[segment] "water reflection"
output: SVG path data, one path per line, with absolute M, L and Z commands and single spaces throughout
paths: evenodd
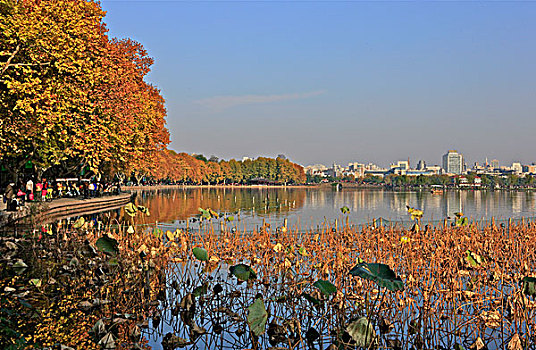
M 184 189 L 144 191 L 138 192 L 138 203 L 149 207 L 152 216 L 143 220 L 147 223 L 161 222 L 177 224 L 198 214 L 198 208 L 210 208 L 221 213 L 228 213 L 239 218 L 249 227 L 257 225 L 263 220 L 271 221 L 276 223 L 284 218 L 288 218 L 291 224 L 298 224 L 306 228 L 312 227 L 320 224 L 325 220 L 331 221 L 342 216 L 340 208 L 347 205 L 350 209 L 350 221 L 359 224 L 369 222 L 374 218 L 382 218 L 395 222 L 405 222 L 409 220 L 405 205 L 423 209 L 425 213 L 424 220 L 430 222 L 439 222 L 448 217 L 453 217 L 455 212 L 463 212 L 465 216 L 475 220 L 488 220 L 494 217 L 500 221 L 508 218 L 535 217 L 535 192 L 479 191 L 449 191 L 442 194 L 432 194 L 427 191 L 399 192 L 372 189 L 345 189 L 341 191 L 319 188 L 189 188 Z
M 188 219 L 199 214 L 199 208 L 210 208 L 219 213 L 226 213 L 231 215 L 252 216 L 286 216 L 291 212 L 299 210 L 303 207 L 306 196 L 306 190 L 302 188 L 292 189 L 269 188 L 263 187 L 261 188 L 201 188 L 169 189 L 149 191 L 141 191 L 137 192 L 138 203 L 148 207 L 151 213 L 148 223 L 161 222 L 171 223 Z

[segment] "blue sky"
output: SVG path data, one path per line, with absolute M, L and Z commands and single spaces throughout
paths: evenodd
M 155 61 L 148 80 L 160 88 L 165 98 L 168 112 L 167 123 L 171 133 L 171 149 L 229 158 L 284 155 L 301 164 L 359 161 L 385 164 L 410 157 L 414 166 L 420 158 L 430 164 L 440 164 L 441 156 L 449 149 L 457 149 L 465 155 L 469 165 L 486 157 L 499 159 L 503 165 L 518 159 L 526 164 L 536 161 L 536 17 L 536 2 L 446 2 L 256 1 L 114 1 L 101 1 L 110 36 L 131 38 L 142 43 Z

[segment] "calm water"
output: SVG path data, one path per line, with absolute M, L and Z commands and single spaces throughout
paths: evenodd
M 188 224 L 194 231 L 200 224 L 194 219 L 199 213 L 198 208 L 211 208 L 217 212 L 235 217 L 235 221 L 228 224 L 240 229 L 258 226 L 264 221 L 271 223 L 272 227 L 281 225 L 285 218 L 293 225 L 299 225 L 304 230 L 343 219 L 340 207 L 347 206 L 350 210 L 350 219 L 352 223 L 359 225 L 381 217 L 386 222 L 410 224 L 405 205 L 424 209 L 424 222 L 441 223 L 444 218 L 460 211 L 473 220 L 488 221 L 493 217 L 498 221 L 521 217 L 536 218 L 536 193 L 531 192 L 483 191 L 451 191 L 440 194 L 433 194 L 427 191 L 397 192 L 374 189 L 345 189 L 338 191 L 327 188 L 195 188 L 189 189 L 139 191 L 137 202 L 148 207 L 151 213 L 149 217 L 141 215 L 136 216 L 140 224 L 158 224 L 162 229 L 183 228 Z M 213 331 L 214 322 L 220 324 L 225 318 L 212 320 L 209 316 L 196 315 L 196 321 L 210 331 L 188 349 L 212 349 L 219 348 L 238 349 L 251 348 L 248 338 L 235 335 L 236 324 L 228 322 L 222 335 Z M 176 281 L 184 288 L 178 292 L 167 287 L 168 305 L 174 305 L 188 292 L 207 281 L 205 274 L 196 272 L 197 266 L 194 261 L 194 265 L 171 264 L 167 279 Z M 169 309 L 162 307 L 162 321 L 158 323 L 151 322 L 151 326 L 144 334 L 153 348 L 161 348 L 162 337 L 169 331 L 185 339 L 189 337 L 188 329 Z M 236 312 L 243 312 L 257 292 L 267 293 L 267 289 L 257 284 L 258 289 L 251 289 L 245 285 L 236 286 L 226 278 L 228 271 L 225 264 L 221 271 L 217 270 L 210 279 L 232 289 L 239 288 L 246 297 L 228 305 Z M 272 303 L 273 312 L 280 312 L 279 319 L 287 317 L 285 309 Z M 209 297 L 204 302 L 203 310 L 217 310 Z M 322 336 L 329 343 L 329 333 L 324 329 Z M 268 344 L 264 335 L 261 347 L 266 348 Z M 498 344 L 488 344 L 489 349 L 498 349 Z M 266 300 L 273 300 L 275 295 L 265 295 Z M 301 323 L 308 324 L 309 320 L 306 316 Z M 219 222 L 213 222 L 214 227 L 218 230 Z
M 157 222 L 163 226 L 180 227 L 186 226 L 186 220 L 190 219 L 189 226 L 195 228 L 198 224 L 191 221 L 199 213 L 198 208 L 211 208 L 217 212 L 233 216 L 235 220 L 232 224 L 238 228 L 252 228 L 261 224 L 264 220 L 273 225 L 280 225 L 286 217 L 289 223 L 305 229 L 343 219 L 340 208 L 346 205 L 350 210 L 350 221 L 355 224 L 369 223 L 373 218 L 383 218 L 384 222 L 409 223 L 406 205 L 424 210 L 423 222 L 441 222 L 447 217 L 461 211 L 472 220 L 482 221 L 489 220 L 493 217 L 497 220 L 505 220 L 509 218 L 536 217 L 536 192 L 484 191 L 449 191 L 442 194 L 433 194 L 428 191 L 397 192 L 378 189 L 344 189 L 337 191 L 330 188 L 188 188 L 145 191 L 138 192 L 138 203 L 149 207 L 152 216 L 143 219 L 145 224 Z

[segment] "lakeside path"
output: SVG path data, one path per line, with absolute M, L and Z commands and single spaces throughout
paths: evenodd
M 68 198 L 64 198 L 56 199 L 50 202 L 35 202 L 27 203 L 22 210 L 14 212 L 7 212 L 3 203 L 0 209 L 0 227 L 20 220 L 32 215 L 36 215 L 45 220 L 58 219 L 64 217 L 74 216 L 82 214 L 89 214 L 118 208 L 128 203 L 131 199 L 132 194 L 128 192 L 117 195 L 89 198 L 90 199 Z

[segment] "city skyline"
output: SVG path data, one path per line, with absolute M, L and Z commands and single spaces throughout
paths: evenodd
M 409 161 L 410 168 L 417 169 L 419 164 L 422 160 L 427 166 L 439 166 L 443 168 L 443 156 L 450 151 L 453 151 L 461 153 L 463 157 L 463 162 L 468 168 L 472 167 L 475 163 L 482 166 L 487 162 L 491 167 L 499 167 L 510 166 L 513 164 L 518 162 L 524 165 L 531 165 L 536 163 L 536 159 L 528 162 L 524 162 L 518 159 L 514 159 L 510 162 L 501 160 L 494 157 L 488 156 L 480 160 L 476 160 L 469 162 L 465 156 L 465 152 L 462 152 L 456 149 L 449 149 L 431 161 L 424 159 L 412 157 L 398 158 L 393 158 L 385 164 L 374 160 L 365 160 L 361 157 L 355 157 L 340 161 L 333 161 L 323 162 L 319 161 L 305 164 L 297 162 L 302 166 L 323 165 L 328 167 L 334 164 L 340 165 L 351 164 L 356 162 L 364 164 L 374 164 L 384 168 L 401 161 Z M 216 154 L 203 154 L 194 152 L 193 155 L 203 155 L 208 159 L 209 157 L 214 156 L 219 159 L 223 159 L 228 160 L 233 159 L 237 160 L 250 159 L 255 159 L 259 157 L 263 157 L 276 158 L 280 156 L 293 160 L 285 154 L 260 155 L 256 156 L 250 155 L 244 155 L 239 157 L 221 158 Z M 494 166 L 493 162 L 497 162 L 498 165 Z
M 533 133 L 536 128 L 536 71 L 532 63 L 536 60 L 536 47 L 531 44 L 536 30 L 536 2 L 249 2 L 116 1 L 104 0 L 101 5 L 108 12 L 105 18 L 111 36 L 130 37 L 142 43 L 155 61 L 148 80 L 162 90 L 168 111 L 167 124 L 171 133 L 170 148 L 179 152 L 213 154 L 225 159 L 283 154 L 301 164 L 341 162 L 354 159 L 356 154 L 364 161 L 385 164 L 397 159 L 420 159 L 439 164 L 437 155 L 449 149 L 465 150 L 469 165 L 490 155 L 507 164 L 516 160 L 531 164 L 536 143 Z
M 467 160 L 464 153 L 454 149 L 447 150 L 440 156 L 436 162 L 408 157 L 404 159 L 393 159 L 386 164 L 373 161 L 363 161 L 359 159 L 349 159 L 348 161 L 338 162 L 329 162 L 325 163 L 319 162 L 308 164 L 300 164 L 306 166 L 324 165 L 329 168 L 330 166 L 337 165 L 339 166 L 347 164 L 350 166 L 354 164 L 375 165 L 381 168 L 388 168 L 401 163 L 407 163 L 407 167 L 413 169 L 419 169 L 419 165 L 426 166 L 440 167 L 443 169 L 447 169 L 445 166 L 445 157 L 453 152 L 459 154 L 461 157 L 461 164 L 457 165 L 460 167 L 460 174 L 465 166 L 469 169 L 476 165 L 481 166 L 486 166 L 499 169 L 499 168 L 510 167 L 518 163 L 525 165 L 532 165 L 536 164 L 536 161 L 527 162 L 523 162 L 519 160 L 514 160 L 510 163 L 502 161 L 498 159 L 490 157 L 486 157 L 481 160 L 477 160 L 470 163 Z

